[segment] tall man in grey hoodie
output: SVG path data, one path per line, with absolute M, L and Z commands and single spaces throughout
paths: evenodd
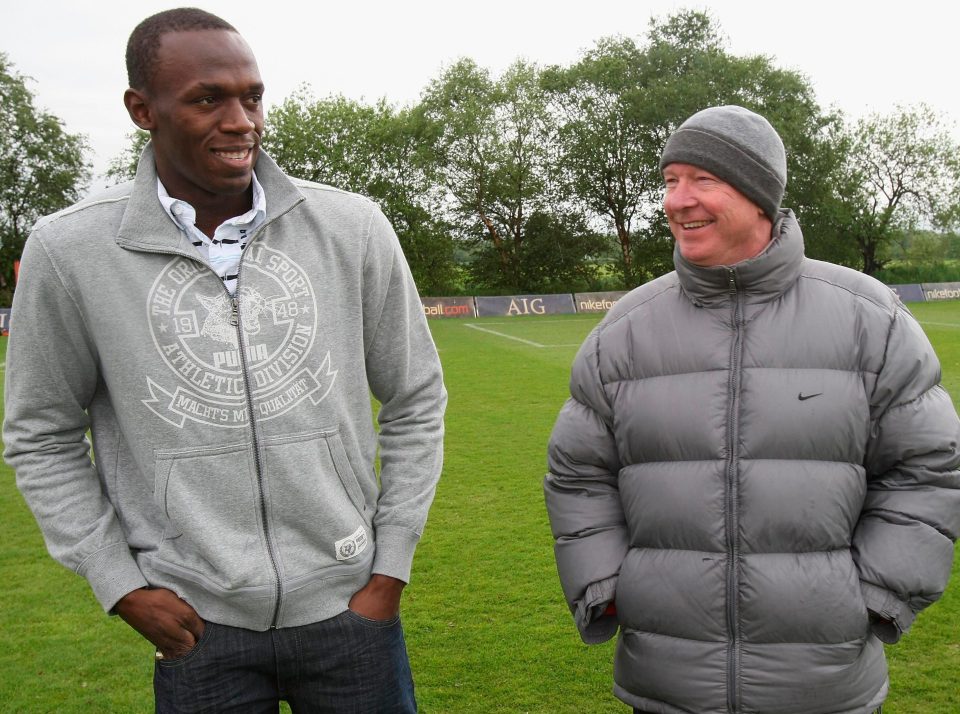
M 804 257 L 802 232 L 791 210 L 780 208 L 788 173 L 783 142 L 766 119 L 739 106 L 709 108 L 690 117 L 668 139 L 660 161 L 665 187 L 663 207 L 675 240 L 674 272 L 645 284 L 621 299 L 584 343 L 573 366 L 570 397 L 558 417 L 550 442 L 545 490 L 562 587 L 584 642 L 601 642 L 620 632 L 614 666 L 614 693 L 638 712 L 669 714 L 867 714 L 879 708 L 889 690 L 883 646 L 906 633 L 917 613 L 941 596 L 950 573 L 954 542 L 960 532 L 960 426 L 951 400 L 939 384 L 940 367 L 925 334 L 889 288 L 855 271 Z
M 400 598 L 440 472 L 445 394 L 439 363 L 409 271 L 391 227 L 371 200 L 286 176 L 261 149 L 263 84 L 251 49 L 231 25 L 203 10 L 179 9 L 153 15 L 133 30 L 126 53 L 130 83 L 123 100 L 134 123 L 152 134 L 134 179 L 38 222 L 24 252 L 7 359 L 5 453 L 54 557 L 86 578 L 104 609 L 119 615 L 156 646 L 155 691 L 158 712 L 273 711 L 281 698 L 302 712 L 412 712 L 417 708 L 399 617 Z M 374 431 L 370 393 L 381 402 Z M 84 434 L 92 431 L 94 461 Z

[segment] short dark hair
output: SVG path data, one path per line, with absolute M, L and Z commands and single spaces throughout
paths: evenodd
M 129 37 L 126 49 L 126 63 L 129 85 L 132 89 L 145 89 L 153 77 L 162 35 L 172 32 L 207 30 L 224 30 L 238 32 L 233 26 L 218 16 L 197 8 L 186 7 L 162 11 L 145 19 L 137 25 Z

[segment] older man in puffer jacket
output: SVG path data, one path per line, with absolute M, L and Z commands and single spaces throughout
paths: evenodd
M 853 270 L 805 258 L 801 230 L 791 210 L 779 208 L 787 177 L 782 139 L 764 118 L 739 106 L 709 108 L 692 116 L 668 139 L 660 163 L 666 185 L 664 208 L 675 240 L 675 271 L 639 287 L 620 300 L 582 345 L 572 369 L 571 392 L 551 436 L 545 490 L 562 588 L 584 642 L 602 642 L 620 631 L 614 666 L 614 693 L 638 712 L 673 714 L 865 714 L 879 709 L 889 689 L 883 642 L 894 643 L 907 631 L 916 614 L 941 596 L 948 579 L 960 523 L 959 424 L 952 402 L 941 386 L 939 362 L 920 327 L 889 288 Z

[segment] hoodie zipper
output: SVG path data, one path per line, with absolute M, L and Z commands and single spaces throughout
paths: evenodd
M 267 549 L 267 553 L 274 579 L 275 604 L 269 627 L 277 628 L 282 602 L 282 579 L 278 558 L 274 550 L 264 494 L 264 483 L 260 445 L 260 440 L 254 415 L 254 406 L 248 371 L 248 365 L 241 321 L 239 297 L 235 294 L 231 295 L 217 273 L 197 256 L 178 251 L 168 251 L 154 250 L 138 246 L 136 249 L 142 252 L 166 255 L 176 255 L 198 263 L 215 275 L 231 302 L 230 324 L 236 331 L 238 348 L 248 419 L 250 425 L 256 478 L 258 490 L 258 503 Z M 238 266 L 236 288 L 235 292 L 239 292 L 243 256 L 242 252 Z M 251 245 L 267 223 L 258 228 L 248 241 L 247 248 Z
M 726 472 L 726 494 L 725 515 L 727 558 L 726 581 L 726 612 L 729 640 L 727 656 L 727 709 L 732 714 L 739 712 L 739 675 L 741 652 L 741 635 L 739 625 L 739 568 L 740 564 L 738 447 L 739 433 L 739 405 L 741 385 L 743 322 L 741 299 L 736 273 L 731 268 L 728 272 L 728 285 L 731 302 L 731 317 L 733 336 L 731 345 L 726 438 L 727 455 Z
M 277 628 L 282 602 L 282 578 L 278 558 L 274 550 L 264 493 L 264 481 L 260 448 L 260 440 L 254 415 L 254 407 L 241 321 L 239 296 L 238 295 L 243 264 L 243 252 L 238 263 L 237 279 L 235 294 L 231 295 L 217 273 L 197 257 L 178 251 L 161 251 L 139 248 L 143 252 L 169 255 L 174 254 L 200 264 L 214 274 L 229 298 L 231 306 L 230 323 L 236 332 L 241 371 L 244 387 L 244 392 L 253 448 L 255 472 L 258 490 L 258 504 L 267 548 L 267 552 L 274 578 L 275 604 L 270 623 L 271 628 Z M 247 244 L 248 249 L 266 224 L 262 224 L 253 234 Z
M 253 450 L 255 471 L 258 490 L 258 503 L 268 556 L 274 577 L 275 603 L 270 625 L 271 629 L 277 627 L 283 598 L 282 591 L 282 578 L 278 558 L 274 549 L 264 492 L 264 481 L 258 429 L 254 414 L 254 407 L 247 360 L 246 347 L 243 337 L 240 310 L 240 303 L 238 295 L 243 267 L 243 253 L 238 264 L 235 294 L 230 296 L 231 302 L 231 324 L 236 330 L 240 363 L 248 414 Z M 246 248 L 254 241 L 251 237 Z

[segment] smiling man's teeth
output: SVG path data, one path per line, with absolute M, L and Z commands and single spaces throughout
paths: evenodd
M 681 224 L 684 229 L 693 229 L 709 225 L 712 221 L 694 221 L 696 222 L 685 223 Z
M 236 151 L 215 151 L 216 154 L 220 156 L 225 158 L 238 160 L 243 159 L 247 157 L 249 153 L 249 148 L 244 150 Z

